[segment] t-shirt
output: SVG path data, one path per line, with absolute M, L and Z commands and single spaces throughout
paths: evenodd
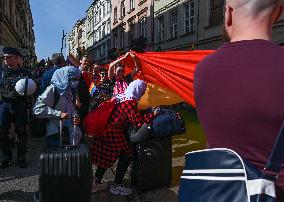
M 197 66 L 194 77 L 194 88 L 196 107 L 200 122 L 207 138 L 209 148 L 228 148 L 234 150 L 246 159 L 250 160 L 254 164 L 260 169 L 264 168 L 265 164 L 268 159 L 284 118 L 284 52 L 283 48 L 269 41 L 261 40 L 248 40 L 244 41 L 226 43 L 213 54 L 208 56 Z M 282 167 L 281 173 L 278 179 L 278 184 L 284 190 L 284 167 Z

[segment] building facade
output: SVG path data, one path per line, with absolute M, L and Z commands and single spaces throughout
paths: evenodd
M 153 16 L 154 0 L 112 0 L 112 15 L 111 19 L 112 33 L 112 40 L 111 47 L 115 49 L 130 49 L 136 44 L 132 44 L 140 37 L 147 39 L 147 44 L 153 44 L 154 41 Z
M 180 50 L 203 49 L 216 49 L 223 44 L 222 36 L 224 5 L 225 0 L 155 0 L 154 7 L 155 37 L 155 50 Z M 273 41 L 279 44 L 284 44 L 284 40 L 283 36 L 284 30 L 284 16 L 282 16 L 273 28 Z
M 86 18 L 84 17 L 76 22 L 71 31 L 68 37 L 68 44 L 69 54 L 71 54 L 79 60 L 82 55 L 86 54 L 86 45 L 87 41 L 86 30 Z
M 198 10 L 198 4 L 193 0 L 155 0 L 154 9 L 155 36 L 155 50 L 176 50 L 191 49 L 192 45 L 196 39 L 195 32 L 198 24 L 197 23 L 196 14 Z
M 93 2 L 86 12 L 86 45 L 86 49 L 87 53 L 91 59 L 95 58 L 95 49 L 93 48 L 94 44 L 94 2 Z
M 0 0 L 0 45 L 19 48 L 23 55 L 31 62 L 36 60 L 35 51 L 35 39 L 33 27 L 34 26 L 33 22 L 32 13 L 30 7 L 29 0 Z
M 110 36 L 111 30 L 111 1 L 109 0 L 95 0 L 94 3 L 94 27 L 93 36 L 94 42 L 92 46 L 90 48 L 91 52 L 93 53 L 92 58 L 94 62 L 104 64 L 102 63 L 107 63 L 108 55 L 108 53 L 110 49 L 111 41 L 110 39 L 111 35 Z

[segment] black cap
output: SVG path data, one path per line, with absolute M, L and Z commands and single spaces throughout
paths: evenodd
M 6 54 L 12 54 L 20 57 L 24 57 L 23 56 L 20 51 L 16 48 L 9 47 L 5 47 L 4 49 L 3 47 L 3 53 Z

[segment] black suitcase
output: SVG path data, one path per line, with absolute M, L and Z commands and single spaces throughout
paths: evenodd
M 139 193 L 149 190 L 151 190 L 163 187 L 169 187 L 171 183 L 172 175 L 172 148 L 171 137 L 165 137 L 163 138 L 151 138 L 144 142 L 135 145 L 135 152 L 133 164 L 132 168 L 131 177 L 132 185 L 134 185 Z
M 40 156 L 39 165 L 39 200 L 42 202 L 90 202 L 91 200 L 92 172 L 91 155 L 88 145 L 83 144 L 77 145 L 61 146 L 54 148 L 45 148 Z M 62 143 L 62 123 L 60 133 Z

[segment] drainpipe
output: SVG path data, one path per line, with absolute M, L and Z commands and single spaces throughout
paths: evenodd
M 199 39 L 199 22 L 200 8 L 200 0 L 197 0 L 197 18 L 196 29 L 197 27 L 196 32 L 196 39 L 195 42 L 196 40 L 196 45 L 198 45 Z
M 154 42 L 155 33 L 154 29 L 155 31 L 155 26 L 154 21 L 155 23 L 154 16 L 154 0 L 151 0 L 151 7 L 152 21 L 152 33 L 151 38 L 153 51 L 154 49 Z

